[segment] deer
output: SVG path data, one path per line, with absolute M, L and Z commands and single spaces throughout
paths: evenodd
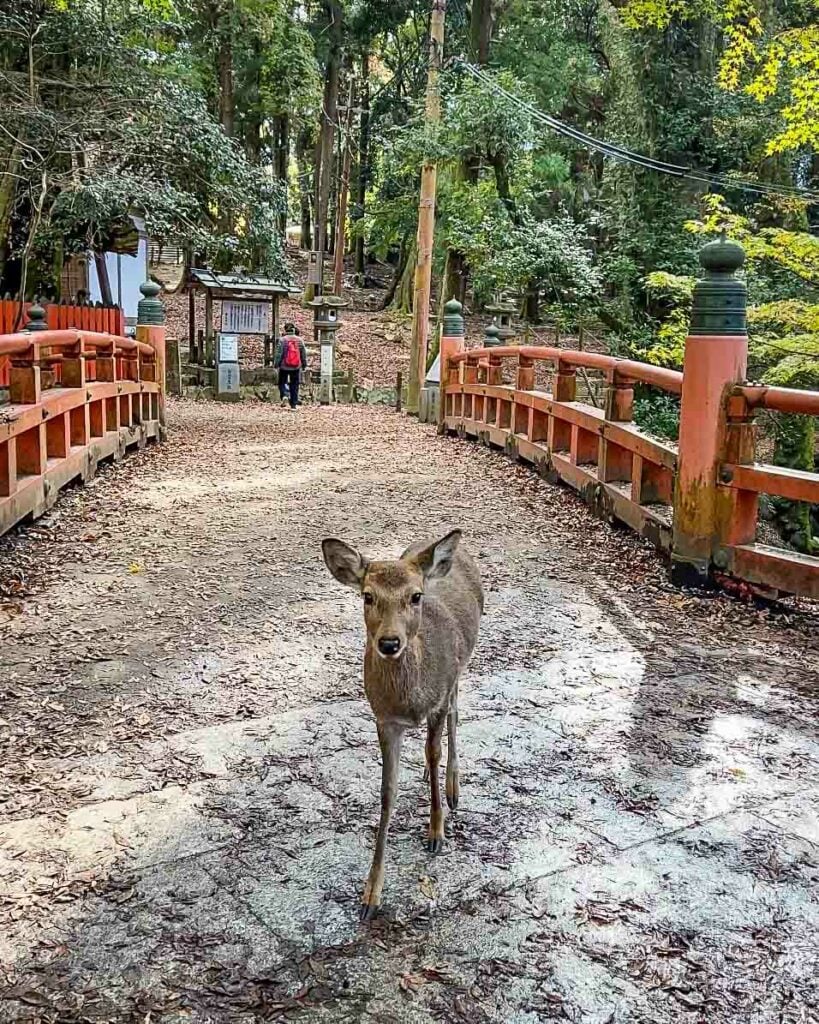
M 362 898 L 361 921 L 370 921 L 379 912 L 384 884 L 387 837 L 397 797 L 403 740 L 406 730 L 427 723 L 425 758 L 430 790 L 430 816 L 426 842 L 428 853 L 435 855 L 443 849 L 445 812 L 441 801 L 439 770 L 444 726 L 448 733 L 445 791 L 448 807 L 454 812 L 459 804 L 460 784 L 457 745 L 459 681 L 475 648 L 485 601 L 477 563 L 461 544 L 461 530 L 454 530 L 436 542 L 411 544 L 397 560 L 370 560 L 341 540 L 329 537 L 322 542 L 324 561 L 335 580 L 356 590 L 362 596 L 366 639 L 364 658 L 364 690 L 375 718 L 382 760 L 381 809 L 373 859 Z

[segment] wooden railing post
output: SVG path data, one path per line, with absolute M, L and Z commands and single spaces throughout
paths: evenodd
M 575 368 L 566 364 L 562 360 L 558 360 L 555 375 L 553 389 L 553 396 L 555 401 L 564 402 L 574 402 L 576 399 L 576 372 Z
M 677 480 L 675 491 L 672 560 L 672 572 L 675 582 L 682 585 L 703 585 L 708 582 L 715 548 L 718 543 L 718 468 L 724 450 L 728 399 L 733 387 L 746 378 L 748 343 L 745 320 L 746 286 L 734 276 L 745 259 L 743 247 L 724 238 L 704 245 L 699 257 L 706 276 L 695 285 L 690 332 L 685 345 Z
M 633 480 L 634 466 L 634 456 L 630 450 L 612 441 L 605 436 L 601 436 L 599 441 L 598 456 L 598 479 L 603 482 L 627 482 Z M 623 423 L 632 421 L 634 389 L 632 381 L 619 375 L 616 367 L 607 372 L 607 385 L 605 393 L 605 419 L 610 422 Z
M 138 341 L 146 343 L 153 348 L 155 356 L 155 379 L 159 385 L 159 397 L 158 408 L 160 425 L 165 426 L 166 358 L 165 335 L 166 335 L 164 306 L 158 297 L 161 289 L 159 285 L 149 279 L 139 287 L 143 297 L 138 304 L 136 336 Z
M 12 404 L 36 404 L 40 402 L 43 388 L 42 371 L 40 365 L 40 346 L 32 344 L 30 351 L 21 356 L 12 357 L 9 373 L 9 399 Z M 35 303 L 28 310 L 29 321 L 23 329 L 25 333 L 31 333 L 33 342 L 38 332 L 47 330 L 45 319 L 46 314 L 44 308 Z
M 717 542 L 713 555 L 714 565 L 719 569 L 725 569 L 730 562 L 729 554 L 725 549 L 733 546 L 752 543 L 755 539 L 758 513 L 758 496 L 756 492 L 736 489 L 729 486 L 732 482 L 731 469 L 720 469 L 718 485 L 716 516 Z M 745 398 L 739 394 L 728 397 L 724 447 L 721 460 L 730 466 L 751 465 L 755 462 L 756 430 L 753 420 L 754 415 Z
M 605 395 L 605 416 L 608 421 L 617 422 L 631 422 L 633 417 L 634 384 L 632 380 L 621 378 L 616 368 L 609 373 Z
M 534 389 L 535 377 L 535 367 L 534 360 L 519 354 L 516 377 L 516 389 L 520 391 L 531 391 Z
M 41 382 L 41 371 L 36 359 L 36 349 L 33 344 L 30 351 L 25 356 L 12 356 L 9 380 L 9 397 L 11 404 L 38 404 L 41 400 L 42 389 Z
M 116 366 L 114 346 L 113 340 L 111 340 L 110 347 L 103 349 L 97 349 L 96 356 L 96 379 L 100 382 L 114 382 L 116 379 Z
M 81 335 L 75 345 L 64 353 L 61 364 L 61 382 L 63 388 L 81 388 L 86 386 L 87 381 L 85 351 L 85 347 Z

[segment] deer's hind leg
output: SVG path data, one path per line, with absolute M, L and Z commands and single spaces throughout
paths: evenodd
M 448 748 L 446 772 L 446 796 L 448 805 L 453 811 L 457 808 L 459 801 L 459 764 L 457 747 L 458 705 L 458 682 L 456 681 L 452 694 L 447 715 L 448 741 Z

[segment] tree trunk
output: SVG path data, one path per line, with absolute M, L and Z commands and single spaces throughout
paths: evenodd
M 296 145 L 301 219 L 301 248 L 309 251 L 312 247 L 311 198 L 311 171 L 309 158 L 310 140 L 308 129 L 303 129 L 298 136 Z
M 515 200 L 511 194 L 511 190 L 508 172 L 508 164 L 505 156 L 498 154 L 493 154 L 490 159 L 494 171 L 497 191 L 513 223 L 519 225 L 520 217 Z
M 113 306 L 113 298 L 106 258 L 104 252 L 94 252 L 94 259 L 100 290 L 102 302 L 107 306 Z
M 2 281 L 8 250 L 8 243 L 15 197 L 17 179 L 16 174 L 20 157 L 20 148 L 14 144 L 3 161 L 4 174 L 0 174 L 0 281 Z
M 458 250 L 450 249 L 447 254 L 440 299 L 440 315 L 443 316 L 443 305 L 453 297 L 464 305 L 466 298 L 466 288 L 468 273 L 464 254 Z
M 405 276 L 409 259 L 410 251 L 415 249 L 414 243 L 411 243 L 409 233 L 407 233 L 402 240 L 399 250 L 399 256 L 391 282 L 385 294 L 381 308 L 386 309 L 390 307 L 394 303 L 399 286 Z M 412 273 L 414 277 L 414 267 L 415 259 L 413 258 Z
M 356 282 L 360 288 L 366 285 L 366 251 L 364 233 L 360 226 L 366 211 L 366 197 L 370 174 L 369 157 L 370 115 L 369 52 L 363 55 L 361 65 L 362 82 L 361 87 L 361 114 L 359 132 L 359 149 L 356 204 L 353 217 L 358 224 L 355 246 L 355 264 Z
M 254 55 L 254 59 L 251 63 L 247 73 L 249 81 L 246 86 L 248 93 L 248 102 L 244 103 L 245 111 L 242 126 L 242 132 L 245 150 L 249 161 L 255 165 L 259 165 L 261 161 L 262 141 L 262 126 L 263 118 L 261 98 L 261 41 L 257 38 L 252 40 L 251 45 Z
M 535 284 L 530 284 L 527 288 L 524 303 L 524 318 L 528 324 L 536 324 L 539 322 L 540 310 L 540 299 L 539 288 Z
M 290 152 L 290 123 L 288 114 L 284 113 L 274 118 L 274 168 L 276 176 L 282 187 L 284 195 L 284 207 L 279 217 L 279 227 L 283 236 L 286 231 L 288 215 L 288 175 Z
M 479 65 L 484 65 L 488 62 L 492 31 L 492 0 L 473 0 L 471 10 L 470 33 L 471 60 Z
M 230 18 L 230 9 L 221 18 L 219 24 L 219 40 L 217 54 L 217 74 L 219 90 L 218 103 L 218 111 L 219 121 L 223 129 L 228 136 L 233 137 L 235 108 L 234 95 L 232 29 Z
M 330 46 L 325 74 L 324 95 L 321 122 L 320 170 L 318 184 L 318 196 L 316 206 L 316 249 L 326 249 L 328 213 L 330 200 L 334 156 L 335 126 L 337 119 L 340 63 L 342 42 L 342 8 L 339 0 L 325 0 L 329 31 Z
M 492 0 L 472 0 L 470 26 L 470 57 L 473 62 L 481 66 L 486 64 L 488 60 L 492 29 Z M 445 301 L 454 294 L 463 304 L 466 296 L 468 272 L 468 267 L 464 253 L 454 248 L 448 248 L 446 262 L 447 272 L 444 282 Z M 461 181 L 476 183 L 478 179 L 481 153 L 476 153 L 462 160 L 457 173 Z
M 339 0 L 324 0 L 328 23 L 329 49 L 325 71 L 323 100 L 319 136 L 316 147 L 314 244 L 317 251 L 326 251 L 328 218 L 331 191 L 334 156 L 335 126 L 338 114 L 338 98 L 342 40 L 342 8 Z M 307 284 L 302 300 L 309 301 L 317 294 L 321 294 L 322 285 L 316 291 L 316 286 Z
M 404 246 L 407 253 L 403 270 L 400 276 L 396 275 L 397 285 L 392 306 L 400 312 L 408 314 L 413 311 L 413 300 L 418 249 L 417 240 L 413 239 L 411 243 Z
M 334 280 L 334 294 L 341 296 L 343 288 L 343 275 L 347 233 L 346 227 L 352 152 L 353 104 L 353 86 L 351 81 L 349 91 L 343 156 L 341 174 L 338 190 L 338 201 L 336 221 L 335 243 Z

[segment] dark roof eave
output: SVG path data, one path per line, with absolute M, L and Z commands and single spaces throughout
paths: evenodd
M 190 268 L 187 273 L 187 288 L 200 288 L 212 292 L 214 298 L 257 298 L 261 296 L 289 295 L 295 291 L 291 283 L 284 283 L 268 278 L 252 276 L 241 277 L 237 275 L 217 274 L 212 271 L 198 268 Z

